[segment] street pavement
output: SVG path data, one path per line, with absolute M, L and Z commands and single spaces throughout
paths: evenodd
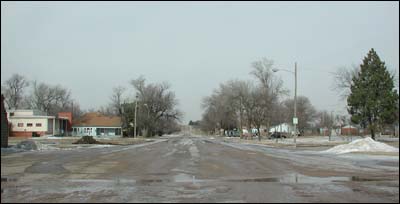
M 164 136 L 156 139 L 152 142 L 136 145 L 116 146 L 96 149 L 86 148 L 66 150 L 37 151 L 1 154 L 1 202 L 200 202 L 394 202 L 399 203 L 399 157 L 388 156 L 340 155 L 323 154 L 318 151 L 294 149 L 273 148 L 260 145 L 244 144 L 203 136 L 180 135 L 172 137 Z

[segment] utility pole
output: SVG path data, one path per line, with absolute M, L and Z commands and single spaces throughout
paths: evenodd
M 328 133 L 329 135 L 329 141 L 331 141 L 332 129 L 334 123 L 333 118 L 333 110 L 331 110 L 330 121 L 329 125 L 330 123 L 330 129 L 329 127 L 330 132 Z
M 136 133 L 137 121 L 137 105 L 138 95 L 136 95 L 135 106 L 135 116 L 134 131 L 134 139 L 136 137 Z
M 242 123 L 242 96 L 240 96 L 240 119 L 239 117 L 240 121 L 240 132 L 239 130 L 240 135 L 240 139 L 242 139 L 243 136 L 242 133 L 243 135 L 242 130 L 243 132 Z
M 149 129 L 149 122 L 150 124 L 149 120 L 150 122 L 149 112 L 150 110 L 146 102 L 144 105 L 145 106 L 146 106 L 148 113 L 147 118 L 147 122 L 145 132 L 146 130 L 146 135 L 149 136 L 149 131 L 148 133 Z
M 297 127 L 296 129 L 297 121 L 297 114 L 296 116 L 297 108 L 297 62 L 295 62 L 295 88 L 294 105 L 294 128 L 295 134 L 294 139 L 295 147 L 297 146 L 296 142 L 297 134 Z

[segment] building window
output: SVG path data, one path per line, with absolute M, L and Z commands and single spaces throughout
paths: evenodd
M 42 124 L 40 123 L 36 123 L 36 127 L 42 127 Z
M 23 127 L 23 123 L 18 123 L 18 127 Z
M 31 123 L 27 123 L 27 127 L 32 127 L 34 125 Z

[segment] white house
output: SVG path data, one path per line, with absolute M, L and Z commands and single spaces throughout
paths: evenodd
M 295 130 L 292 129 L 294 129 L 293 126 L 287 123 L 283 123 L 278 125 L 277 125 L 270 128 L 269 131 L 270 133 L 277 132 L 286 133 L 290 133 Z
M 80 118 L 72 122 L 72 130 L 74 136 L 113 136 L 122 135 L 122 121 L 120 117 L 114 116 L 105 116 L 99 113 L 87 113 Z
M 36 133 L 36 134 L 40 136 L 49 135 L 64 135 L 67 131 L 68 117 L 54 116 L 48 116 L 44 113 L 40 111 L 36 110 L 10 110 L 6 113 L 11 124 L 10 136 L 20 136 L 29 137 Z

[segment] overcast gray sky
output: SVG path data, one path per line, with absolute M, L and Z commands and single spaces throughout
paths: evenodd
M 317 109 L 335 110 L 344 113 L 345 102 L 341 101 L 337 93 L 331 90 L 333 78 L 328 72 L 332 72 L 341 66 L 359 65 L 370 48 L 374 48 L 390 70 L 397 70 L 399 66 L 399 2 L 202 2 L 5 2 L 1 1 L 1 83 L 15 73 L 25 75 L 28 79 L 41 81 L 51 84 L 60 84 L 70 89 L 74 98 L 80 103 L 82 108 L 96 108 L 107 104 L 113 87 L 121 85 L 129 88 L 130 95 L 133 96 L 133 89 L 129 81 L 143 74 L 149 82 L 169 81 L 180 103 L 180 108 L 184 113 L 184 122 L 201 119 L 201 98 L 209 95 L 222 82 L 232 79 L 250 79 L 251 63 L 264 57 L 274 60 L 277 67 L 293 70 L 294 62 L 298 62 L 298 95 L 306 95 Z M 293 96 L 294 77 L 286 72 L 277 73 Z

